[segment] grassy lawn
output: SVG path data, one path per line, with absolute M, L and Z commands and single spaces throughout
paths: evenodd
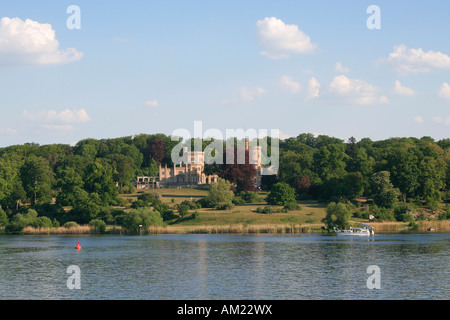
M 250 204 L 236 205 L 232 210 L 219 210 L 208 208 L 203 208 L 195 210 L 189 210 L 189 214 L 185 217 L 167 221 L 169 227 L 208 226 L 220 226 L 241 225 L 245 226 L 254 225 L 264 226 L 269 225 L 301 225 L 322 226 L 321 220 L 326 214 L 325 210 L 326 204 L 319 203 L 316 201 L 304 201 L 298 202 L 302 209 L 289 211 L 288 213 L 277 213 L 269 214 L 257 213 L 255 209 L 268 205 L 264 200 L 263 202 Z M 176 204 L 178 204 L 185 200 L 196 200 L 207 195 L 207 190 L 181 188 L 179 189 L 160 189 L 154 191 L 162 196 L 161 200 L 172 208 Z M 136 200 L 139 195 L 143 192 L 153 192 L 153 190 L 142 190 L 133 194 L 121 196 L 132 201 Z M 258 192 L 263 199 L 267 194 L 267 192 Z M 191 213 L 197 212 L 196 218 L 192 219 Z M 273 208 L 283 208 L 281 207 L 273 206 Z

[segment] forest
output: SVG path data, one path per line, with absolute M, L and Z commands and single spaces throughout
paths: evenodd
M 73 146 L 63 144 L 41 145 L 30 143 L 0 148 L 0 228 L 6 227 L 10 231 L 18 231 L 27 224 L 27 219 L 32 219 L 37 226 L 56 226 L 72 221 L 85 224 L 94 221 L 110 221 L 118 209 L 126 204 L 119 194 L 134 193 L 133 181 L 138 175 L 157 176 L 159 163 L 171 165 L 171 151 L 179 142 L 164 134 L 140 134 L 135 136 L 105 139 L 83 139 Z M 365 138 L 358 141 L 352 137 L 346 141 L 324 135 L 315 136 L 309 133 L 304 133 L 279 141 L 279 168 L 277 176 L 262 176 L 262 188 L 269 191 L 275 183 L 288 185 L 293 189 L 297 200 L 311 199 L 326 202 L 345 203 L 361 198 L 369 199 L 379 216 L 383 216 L 387 219 L 399 219 L 396 212 L 403 216 L 411 206 L 421 206 L 431 210 L 448 209 L 450 200 L 450 139 L 435 141 L 432 137 L 412 138 L 393 138 L 377 141 Z M 205 171 L 210 174 L 215 173 L 230 182 L 236 195 L 256 190 L 251 182 L 257 171 L 249 163 L 230 165 L 207 165 Z M 439 216 L 440 219 L 449 219 L 448 210 Z M 162 207 L 159 213 L 163 216 L 167 208 Z M 203 148 L 210 142 L 203 141 Z

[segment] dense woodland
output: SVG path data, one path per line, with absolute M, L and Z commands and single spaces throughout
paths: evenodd
M 163 134 L 141 134 L 134 136 L 111 139 L 85 139 L 72 146 L 60 144 L 47 145 L 29 144 L 11 146 L 0 149 L 0 227 L 11 224 L 10 228 L 20 229 L 19 219 L 26 219 L 26 210 L 33 208 L 34 220 L 41 218 L 40 223 L 57 225 L 69 221 L 84 223 L 94 220 L 111 221 L 112 208 L 126 205 L 119 194 L 135 192 L 131 182 L 138 175 L 157 176 L 159 163 L 171 165 L 171 150 L 178 142 Z M 361 197 L 369 199 L 374 206 L 386 214 L 392 213 L 399 204 L 409 204 L 436 210 L 450 201 L 450 138 L 437 141 L 429 137 L 418 138 L 394 138 L 378 141 L 365 138 L 359 141 L 351 137 L 347 141 L 323 135 L 317 136 L 305 133 L 293 138 L 289 138 L 279 142 L 279 170 L 277 176 L 262 176 L 263 189 L 270 190 L 275 183 L 287 184 L 294 189 L 297 200 L 313 199 L 329 202 L 348 202 Z M 232 183 L 233 191 L 237 194 L 254 189 L 251 181 L 256 172 L 251 165 L 207 165 L 207 173 L 215 173 Z M 203 140 L 203 148 L 211 142 Z M 441 218 L 449 218 L 444 214 Z

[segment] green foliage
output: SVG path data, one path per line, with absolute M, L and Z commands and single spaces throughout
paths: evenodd
M 239 193 L 240 198 L 246 203 L 255 203 L 262 202 L 263 200 L 263 198 L 259 196 L 256 192 L 252 191 L 244 191 Z
M 339 229 L 344 229 L 348 227 L 351 216 L 351 212 L 348 205 L 343 203 L 338 203 L 332 202 L 327 205 L 326 212 L 327 213 L 326 217 L 322 220 L 325 224 L 328 229 L 338 228 Z
M 140 225 L 144 232 L 149 226 L 163 226 L 164 224 L 163 219 L 160 213 L 149 208 L 138 208 L 136 209 L 132 209 L 129 213 L 125 215 L 123 222 L 123 227 L 127 229 L 129 232 L 136 233 L 140 231 Z
M 36 210 L 32 209 L 28 209 L 25 213 L 19 213 L 14 216 L 11 220 L 9 224 L 7 225 L 5 230 L 9 232 L 16 232 L 20 231 L 27 226 L 36 224 L 38 214 Z
M 7 226 L 9 222 L 9 220 L 5 211 L 0 207 L 0 228 L 3 228 Z
M 295 203 L 296 201 L 295 194 L 295 190 L 286 183 L 285 183 L 280 182 L 275 184 L 266 199 L 267 203 L 271 205 L 282 205 L 284 206 L 290 203 Z
M 90 226 L 94 229 L 96 233 L 104 233 L 106 229 L 106 223 L 102 220 L 98 219 L 94 219 L 89 222 L 89 226 Z
M 227 180 L 219 178 L 218 181 L 212 184 L 209 189 L 207 199 L 213 206 L 217 208 L 232 204 L 232 201 L 234 197 L 234 193 L 231 189 L 231 184 Z
M 77 222 L 73 221 L 69 221 L 63 224 L 64 229 L 65 228 L 74 228 L 79 226 L 79 224 Z
M 390 173 L 386 171 L 382 171 L 377 173 L 372 176 L 371 184 L 373 199 L 374 203 L 378 206 L 385 208 L 393 208 L 398 199 L 399 193 L 397 189 L 395 189 L 390 181 Z
M 51 219 L 45 216 L 39 216 L 41 217 L 37 217 L 33 224 L 32 223 L 33 227 L 38 228 L 51 228 L 53 227 L 53 223 L 52 223 Z

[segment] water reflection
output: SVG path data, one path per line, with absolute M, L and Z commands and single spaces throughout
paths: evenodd
M 257 235 L 253 236 L 217 235 L 104 236 L 86 237 L 79 241 L 83 248 L 80 252 L 74 249 L 74 239 L 70 237 L 0 237 L 0 299 L 7 299 L 428 299 L 450 299 L 449 284 L 449 234 L 380 235 L 370 238 L 339 237 L 326 235 L 303 234 L 298 235 Z M 81 290 L 69 290 L 66 286 L 68 265 L 78 265 L 81 270 Z M 381 272 L 381 290 L 369 290 L 365 284 L 369 275 L 365 272 L 370 265 L 379 265 Z

